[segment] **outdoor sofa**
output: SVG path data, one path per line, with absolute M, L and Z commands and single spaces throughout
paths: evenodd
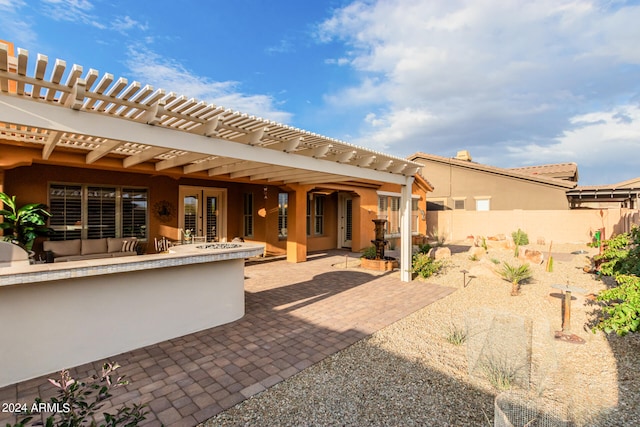
M 134 237 L 128 237 L 125 238 L 76 239 L 61 241 L 47 241 L 43 242 L 43 248 L 47 256 L 48 262 L 52 258 L 54 262 L 82 260 L 118 257 L 137 255 L 138 240 Z

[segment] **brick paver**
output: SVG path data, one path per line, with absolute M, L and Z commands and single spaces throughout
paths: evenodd
M 130 384 L 116 392 L 108 406 L 141 402 L 148 403 L 150 412 L 144 423 L 148 425 L 195 425 L 291 376 L 380 329 L 451 293 L 454 289 L 421 282 L 401 283 L 397 273 L 380 273 L 357 269 L 343 269 L 334 266 L 344 263 L 346 252 L 335 251 L 325 254 L 311 255 L 306 263 L 290 264 L 283 260 L 250 262 L 245 267 L 246 315 L 238 321 L 122 354 L 111 358 L 122 366 L 117 373 L 127 375 Z M 34 397 L 53 392 L 45 378 L 55 377 L 56 373 L 0 389 L 0 403 L 11 402 L 31 403 Z M 77 378 L 91 375 L 99 369 L 103 360 L 73 368 L 70 373 Z M 14 421 L 10 414 L 0 413 L 0 425 Z

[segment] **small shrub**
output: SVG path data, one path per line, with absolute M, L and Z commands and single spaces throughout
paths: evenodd
M 369 259 L 372 260 L 376 258 L 376 247 L 372 245 L 372 246 L 367 247 L 363 252 L 361 256 L 361 258 Z
M 477 261 L 479 260 L 478 256 L 474 254 L 474 255 L 469 256 L 469 259 L 472 261 Z
M 621 336 L 631 332 L 640 332 L 640 227 L 634 226 L 629 233 L 624 233 L 604 242 L 604 249 L 602 254 L 594 257 L 594 261 L 599 264 L 599 274 L 613 276 L 617 284 L 616 287 L 603 291 L 597 296 L 597 300 L 603 302 L 602 314 L 595 328 L 609 333 L 614 332 Z
M 511 234 L 515 245 L 520 246 L 529 244 L 529 241 L 527 233 L 526 233 L 520 229 L 519 229 Z
M 418 252 L 420 253 L 427 254 L 432 248 L 432 247 L 429 243 L 425 243 L 418 246 Z
M 517 266 L 512 265 L 504 262 L 503 267 L 499 272 L 503 279 L 513 284 L 511 294 L 513 296 L 519 295 L 520 291 L 520 284 L 525 281 L 531 278 L 532 274 L 530 269 L 529 264 L 524 264 Z
M 604 302 L 603 314 L 595 328 L 601 330 L 607 333 L 615 332 L 618 336 L 623 336 L 631 332 L 638 332 L 640 328 L 640 277 L 632 275 L 619 275 L 615 278 L 619 286 L 600 292 L 596 300 Z
M 109 390 L 129 384 L 123 377 L 113 378 L 114 373 L 120 366 L 115 363 L 104 363 L 101 375 L 95 375 L 87 382 L 75 380 L 71 377 L 68 370 L 61 371 L 59 380 L 48 379 L 58 389 L 57 396 L 52 398 L 46 403 L 40 398 L 36 398 L 34 404 L 29 408 L 38 408 L 43 406 L 51 408 L 58 408 L 58 411 L 47 417 L 45 421 L 45 426 L 71 427 L 88 425 L 93 426 L 97 425 L 96 415 L 106 400 L 112 397 Z M 117 410 L 115 415 L 103 412 L 104 420 L 99 425 L 113 427 L 118 426 L 135 427 L 146 418 L 146 405 L 135 404 L 131 407 L 126 405 Z M 32 420 L 33 415 L 29 409 L 20 421 L 13 427 L 22 427 Z M 32 425 L 40 425 L 39 421 L 34 421 Z
M 418 275 L 423 278 L 427 278 L 440 271 L 444 265 L 442 261 L 437 261 L 431 258 L 426 254 L 418 253 L 413 256 L 412 265 L 412 271 Z
M 481 245 L 485 251 L 486 252 L 488 251 L 488 247 L 486 242 L 486 238 L 484 236 L 482 239 L 482 243 Z
M 482 363 L 481 367 L 489 382 L 498 390 L 506 390 L 510 389 L 517 379 L 518 369 L 506 360 L 494 358 L 489 358 Z
M 500 260 L 496 258 L 491 258 L 491 261 L 492 263 L 497 265 L 500 264 Z
M 464 328 L 452 323 L 448 327 L 445 338 L 450 343 L 456 345 L 460 345 L 466 342 L 467 336 L 466 330 Z

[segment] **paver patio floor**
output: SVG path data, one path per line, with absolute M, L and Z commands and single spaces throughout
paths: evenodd
M 193 426 L 297 373 L 330 355 L 343 349 L 376 331 L 451 293 L 455 289 L 421 282 L 401 283 L 397 273 L 377 273 L 355 268 L 338 268 L 335 264 L 343 264 L 346 256 L 356 257 L 348 252 L 333 251 L 326 253 L 310 255 L 308 263 L 289 264 L 285 260 L 249 262 L 245 269 L 246 315 L 234 322 L 111 357 L 122 366 L 116 373 L 127 376 L 131 384 L 115 390 L 112 398 L 103 409 L 109 412 L 112 406 L 127 403 L 147 403 L 149 411 L 145 425 L 178 425 Z M 53 387 L 45 380 L 58 376 L 54 373 L 0 389 L 0 402 L 32 403 L 35 397 L 50 395 Z M 98 372 L 104 360 L 70 369 L 73 378 L 84 378 Z M 14 421 L 12 414 L 0 413 L 0 425 Z M 90 323 L 90 317 L 83 314 L 77 320 Z M 132 310 L 139 302 L 129 302 Z

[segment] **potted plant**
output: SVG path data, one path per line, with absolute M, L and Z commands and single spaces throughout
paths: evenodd
M 0 200 L 4 206 L 0 210 L 0 214 L 3 218 L 3 222 L 0 223 L 0 227 L 3 231 L 3 240 L 19 244 L 27 251 L 31 251 L 33 244 L 37 236 L 46 235 L 52 230 L 46 226 L 47 218 L 51 216 L 46 205 L 37 203 L 28 204 L 18 208 L 16 204 L 16 197 L 0 192 Z

